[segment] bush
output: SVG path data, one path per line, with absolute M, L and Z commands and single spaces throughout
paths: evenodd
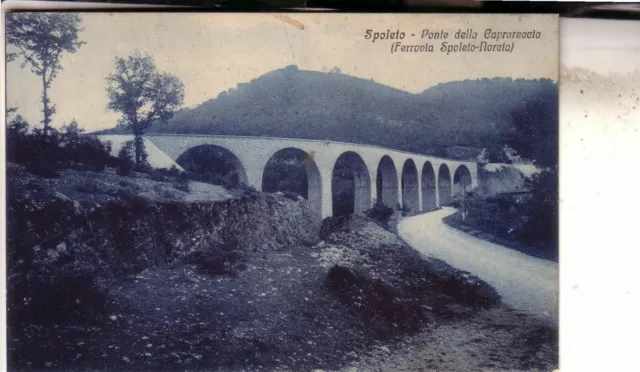
M 485 199 L 475 195 L 465 198 L 462 206 L 467 214 L 464 222 L 470 226 L 497 236 L 501 238 L 506 238 L 530 246 L 534 246 L 542 249 L 553 256 L 557 255 L 558 227 L 558 179 L 557 170 L 546 170 L 535 175 L 527 184 L 530 191 L 528 194 L 501 194 Z
M 372 208 L 364 212 L 366 215 L 376 221 L 385 225 L 386 225 L 393 214 L 394 213 L 394 209 L 382 203 L 377 201 Z
M 118 159 L 120 160 L 120 164 L 117 171 L 118 175 L 129 175 L 134 168 L 133 153 L 133 141 L 128 141 L 123 144 L 122 148 L 118 151 Z
M 524 212 L 526 219 L 519 234 L 519 239 L 530 244 L 540 242 L 552 247 L 557 251 L 557 245 L 559 233 L 558 224 L 559 197 L 558 188 L 558 174 L 557 169 L 550 169 L 536 174 L 527 184 L 531 191 L 531 196 L 527 202 Z
M 14 163 L 23 164 L 29 172 L 45 177 L 57 177 L 60 170 L 69 168 L 82 170 L 101 171 L 107 166 L 114 166 L 118 165 L 118 160 L 110 155 L 111 147 L 109 143 L 103 143 L 93 136 L 84 134 L 75 121 L 68 125 L 64 125 L 61 131 L 51 127 L 47 136 L 41 129 L 36 128 L 29 132 L 29 124 L 18 114 L 7 124 L 7 160 Z

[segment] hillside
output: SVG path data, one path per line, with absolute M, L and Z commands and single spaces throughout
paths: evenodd
M 432 87 L 419 94 L 413 94 L 386 86 L 373 81 L 341 74 L 299 70 L 295 65 L 264 74 L 258 78 L 238 86 L 194 108 L 179 110 L 166 125 L 153 125 L 151 132 L 268 136 L 303 138 L 374 144 L 414 152 L 445 156 L 447 147 L 458 146 L 480 148 L 501 149 L 505 143 L 500 140 L 512 127 L 511 113 L 522 108 L 531 100 L 552 97 L 557 101 L 557 87 L 552 81 L 497 78 L 451 82 Z M 116 133 L 111 130 L 102 133 Z
M 267 194 L 245 189 L 225 190 L 216 186 L 189 182 L 189 189 L 176 188 L 174 183 L 133 172 L 124 177 L 110 167 L 100 172 L 63 169 L 57 178 L 39 177 L 17 164 L 9 163 L 7 219 L 8 358 L 11 371 L 137 371 L 298 371 L 318 368 L 336 370 L 366 354 L 385 358 L 402 338 L 422 332 L 429 335 L 433 326 L 453 324 L 472 329 L 476 316 L 490 317 L 490 324 L 500 324 L 512 311 L 502 305 L 496 291 L 470 274 L 420 255 L 396 236 L 391 219 L 385 223 L 362 216 L 331 217 L 320 222 L 305 199 L 279 193 Z M 492 346 L 478 350 L 479 345 L 469 340 L 469 363 L 520 369 L 525 363 L 546 366 L 551 355 L 542 360 L 523 346 L 508 348 L 509 354 L 523 358 L 517 361 L 505 354 L 494 361 L 470 356 L 489 354 Z M 535 330 L 533 322 L 517 329 L 515 336 L 524 339 Z M 495 338 L 497 332 L 489 328 L 472 337 Z M 439 350 L 450 352 L 445 343 Z

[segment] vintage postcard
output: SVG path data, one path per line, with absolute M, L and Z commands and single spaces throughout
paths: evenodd
M 10 371 L 403 371 L 552 370 L 558 367 L 558 23 L 557 15 L 276 13 L 65 13 L 11 12 L 6 15 L 7 285 L 8 366 Z

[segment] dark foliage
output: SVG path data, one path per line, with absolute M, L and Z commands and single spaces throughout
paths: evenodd
M 558 171 L 558 140 L 559 136 L 558 119 L 558 91 L 556 85 L 552 89 L 542 92 L 520 106 L 515 108 L 511 114 L 513 125 L 504 137 L 508 144 L 524 157 L 533 160 L 536 165 L 543 168 L 542 172 L 535 174 L 526 185 L 531 191 L 531 197 L 526 200 L 522 214 L 524 222 L 521 228 L 517 233 L 519 239 L 528 244 L 535 244 L 542 243 L 557 253 L 559 196 Z
M 69 168 L 101 172 L 107 166 L 117 166 L 120 161 L 110 155 L 110 144 L 103 144 L 96 137 L 84 134 L 82 129 L 78 129 L 76 122 L 63 126 L 61 132 L 51 127 L 47 136 L 42 129 L 35 129 L 29 133 L 29 124 L 19 115 L 8 122 L 6 134 L 7 154 L 7 161 L 25 165 L 26 170 L 44 177 L 57 177 L 59 170 Z
M 385 226 L 387 225 L 390 218 L 394 214 L 394 209 L 386 205 L 381 202 L 377 201 L 371 209 L 364 213 L 369 217 Z
M 522 196 L 519 201 L 513 196 L 509 194 L 502 194 L 497 196 L 485 199 L 475 196 L 468 197 L 461 201 L 460 209 L 467 214 L 466 222 L 471 225 L 483 231 L 504 237 L 516 239 L 528 217 L 525 215 L 526 205 L 530 196 Z
M 515 107 L 511 113 L 512 124 L 503 136 L 504 141 L 511 147 L 517 151 L 519 155 L 532 160 L 540 167 L 555 167 L 558 163 L 558 140 L 559 136 L 558 119 L 559 115 L 558 106 L 558 87 L 554 85 L 536 95 L 529 100 Z
M 126 141 L 118 152 L 118 158 L 120 162 L 118 169 L 118 175 L 127 175 L 134 171 L 149 173 L 153 173 L 154 169 L 149 164 L 147 160 L 148 155 L 143 141 L 139 146 L 138 163 L 135 162 L 136 150 L 135 141 Z
M 134 161 L 137 167 L 143 166 L 144 143 L 142 137 L 152 122 L 165 123 L 172 115 L 174 110 L 183 104 L 184 96 L 184 86 L 181 80 L 171 74 L 156 71 L 155 63 L 152 57 L 136 51 L 126 58 L 115 57 L 115 71 L 107 76 L 107 93 L 109 100 L 107 110 L 123 113 L 117 125 L 129 131 L 134 135 Z
M 462 210 L 467 213 L 467 218 L 462 223 L 490 234 L 516 242 L 541 249 L 545 255 L 556 258 L 558 251 L 558 174 L 556 169 L 549 169 L 536 174 L 527 183 L 527 187 L 530 191 L 526 193 L 506 193 L 487 198 L 472 195 L 463 200 Z
M 553 248 L 557 252 L 558 247 L 559 229 L 559 192 L 558 173 L 557 166 L 534 175 L 533 179 L 527 183 L 532 190 L 531 196 L 526 206 L 525 215 L 528 218 L 522 229 L 520 237 L 523 241 L 536 243 L 542 242 Z

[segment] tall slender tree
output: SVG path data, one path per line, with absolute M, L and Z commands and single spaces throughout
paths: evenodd
M 7 53 L 8 62 L 18 58 L 22 58 L 21 67 L 30 66 L 31 71 L 42 79 L 43 91 L 41 99 L 43 104 L 43 117 L 44 133 L 46 137 L 50 126 L 51 117 L 55 112 L 55 105 L 51 105 L 48 91 L 54 78 L 63 70 L 61 63 L 61 57 L 64 52 L 73 53 L 85 43 L 77 39 L 82 20 L 79 15 L 71 13 L 8 13 L 6 19 L 6 41 L 15 48 Z
M 126 58 L 115 57 L 115 71 L 107 76 L 107 92 L 109 99 L 107 109 L 113 111 L 122 113 L 122 117 L 118 122 L 118 126 L 123 127 L 131 131 L 134 135 L 135 155 L 136 167 L 141 166 L 143 161 L 144 145 L 142 136 L 155 120 L 165 124 L 171 117 L 174 111 L 182 105 L 184 98 L 184 86 L 181 80 L 175 76 L 165 72 L 158 72 L 151 56 L 136 51 Z

